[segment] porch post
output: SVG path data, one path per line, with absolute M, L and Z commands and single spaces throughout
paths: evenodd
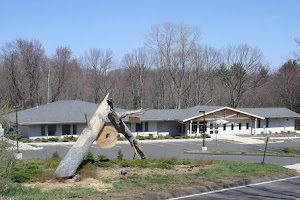
M 196 133 L 198 136 L 199 132 L 199 120 L 197 120 L 197 131 Z
M 257 118 L 255 118 L 255 122 L 254 135 L 256 135 L 256 131 L 257 123 Z
M 191 119 L 189 126 L 189 136 L 191 136 L 192 130 L 192 123 L 193 121 Z
M 70 135 L 73 135 L 73 124 L 70 124 Z

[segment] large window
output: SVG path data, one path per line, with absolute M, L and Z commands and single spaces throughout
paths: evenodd
M 239 123 L 239 129 L 240 131 L 242 127 L 242 123 Z
M 257 128 L 261 128 L 261 120 L 257 120 Z
M 232 122 L 231 126 L 231 130 L 234 130 L 234 124 Z
M 41 136 L 45 136 L 45 125 L 41 125 Z
M 48 136 L 54 136 L 56 132 L 56 125 L 48 125 Z
M 70 125 L 69 124 L 67 125 L 62 125 L 62 134 L 65 135 L 70 135 Z
M 148 122 L 144 122 L 145 126 L 145 132 L 148 132 Z
M 136 132 L 143 132 L 143 128 L 142 123 L 136 123 Z
M 226 124 L 223 124 L 223 130 L 226 131 Z
M 249 127 L 249 123 L 246 123 L 246 128 L 248 131 Z
M 192 133 L 196 133 L 197 131 L 197 122 L 193 122 L 192 125 Z
M 270 127 L 269 126 L 269 118 L 266 118 L 266 128 Z
M 75 124 L 73 124 L 73 134 L 76 135 L 77 133 L 77 125 Z

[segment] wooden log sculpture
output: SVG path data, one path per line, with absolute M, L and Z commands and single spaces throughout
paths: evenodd
M 108 116 L 117 130 L 121 133 L 128 139 L 134 150 L 134 151 L 140 155 L 142 159 L 146 159 L 146 155 L 140 146 L 137 141 L 128 128 L 122 120 L 126 116 L 132 114 L 143 113 L 145 110 L 131 111 L 120 114 L 116 113 L 113 108 L 111 100 L 108 100 L 108 94 L 101 103 L 96 111 L 90 120 L 87 119 L 87 126 L 82 132 L 80 136 L 76 142 L 68 152 L 64 159 L 60 163 L 53 175 L 58 178 L 67 178 L 72 177 L 75 175 L 78 168 L 82 162 L 84 158 L 88 153 L 90 148 L 95 140 L 96 140 L 103 129 L 105 122 Z
M 119 132 L 123 134 L 130 143 L 133 148 L 135 152 L 135 156 L 137 154 L 139 154 L 142 159 L 146 159 L 146 154 L 138 143 L 138 142 L 129 129 L 126 125 L 122 120 L 124 118 L 129 115 L 136 114 L 142 114 L 146 111 L 144 110 L 129 111 L 121 113 L 116 113 L 113 107 L 112 100 L 108 100 L 108 103 L 110 106 L 111 111 L 110 112 L 108 115 L 108 117 L 111 122 L 117 130 Z

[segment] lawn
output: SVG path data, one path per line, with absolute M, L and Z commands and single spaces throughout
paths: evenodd
M 285 168 L 271 164 L 249 163 L 222 161 L 216 161 L 205 159 L 194 160 L 170 158 L 154 158 L 146 160 L 110 159 L 103 155 L 95 158 L 90 154 L 85 160 L 78 171 L 78 173 L 73 179 L 63 180 L 57 180 L 52 178 L 53 173 L 60 161 L 60 158 L 42 159 L 29 159 L 17 161 L 14 166 L 11 172 L 9 188 L 0 194 L 0 199 L 13 197 L 16 199 L 58 199 L 79 198 L 88 199 L 134 199 L 176 191 L 193 189 L 203 187 L 211 189 L 221 185 L 229 185 L 238 182 L 265 177 L 270 177 L 285 174 L 293 175 L 295 172 Z M 126 169 L 127 174 L 124 178 L 120 173 L 121 169 Z M 191 164 L 195 167 L 190 169 Z

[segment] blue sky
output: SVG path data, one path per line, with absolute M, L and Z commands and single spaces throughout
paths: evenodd
M 143 46 L 145 41 L 145 34 L 150 31 L 151 25 L 169 22 L 177 24 L 181 23 L 200 28 L 202 35 L 200 43 L 220 49 L 229 45 L 246 44 L 260 49 L 263 53 L 266 61 L 273 69 L 277 68 L 291 56 L 291 52 L 298 48 L 293 38 L 300 38 L 300 28 L 299 24 L 300 16 L 300 0 L 184 0 L 180 1 L 174 0 L 139 0 L 135 1 L 127 0 L 120 1 L 72 0 L 0 0 L 0 48 L 8 42 L 14 41 L 19 38 L 28 40 L 37 39 L 44 45 L 47 55 L 53 55 L 57 46 L 70 46 L 75 56 L 80 56 L 91 48 L 98 48 L 104 50 L 108 48 L 112 49 L 116 58 L 120 61 L 124 54 Z

